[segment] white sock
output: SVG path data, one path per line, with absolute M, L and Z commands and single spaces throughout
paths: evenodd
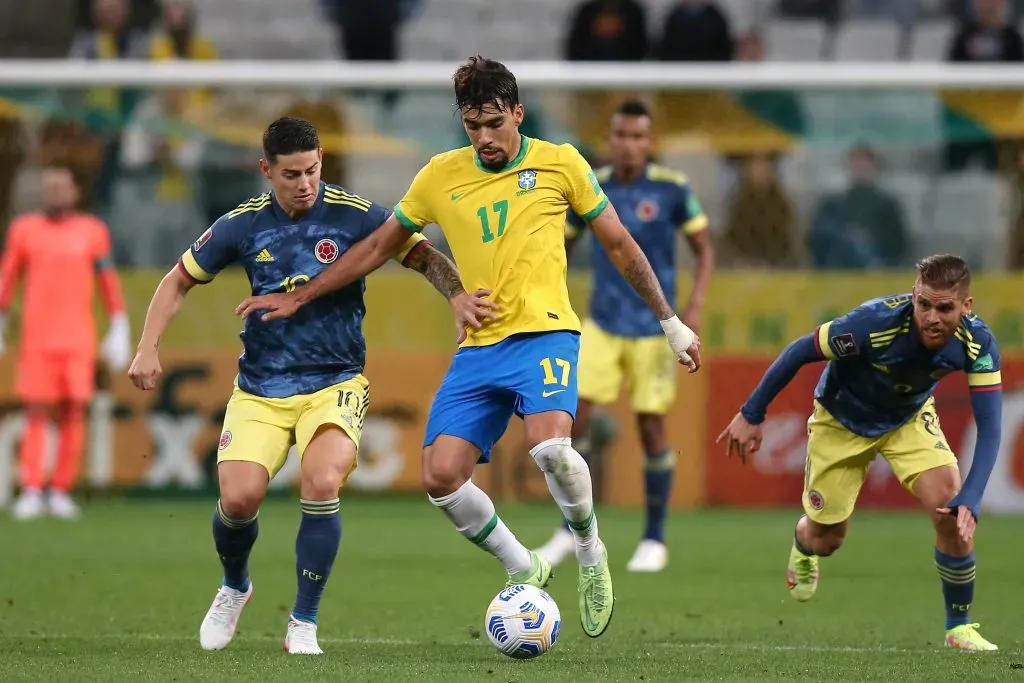
M 440 498 L 428 497 L 433 504 L 441 509 L 462 535 L 497 558 L 504 566 L 510 575 L 531 568 L 531 556 L 529 550 L 517 540 L 515 536 L 496 514 L 494 505 L 488 495 L 471 481 L 467 481 L 456 491 Z
M 588 465 L 581 455 L 573 449 L 570 437 L 547 439 L 529 452 L 545 475 L 549 490 L 562 512 L 576 540 L 576 556 L 582 566 L 594 566 L 601 560 L 604 550 L 599 538 L 597 522 L 593 504 L 592 482 Z

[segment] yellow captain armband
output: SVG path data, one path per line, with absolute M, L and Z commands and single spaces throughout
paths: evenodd
M 993 372 L 973 373 L 967 373 L 969 387 L 973 388 L 998 387 L 1001 383 L 1001 371 L 991 371 Z
M 191 248 L 183 253 L 178 262 L 179 268 L 189 279 L 198 284 L 204 284 L 213 280 L 215 275 L 208 272 L 201 267 L 196 260 Z

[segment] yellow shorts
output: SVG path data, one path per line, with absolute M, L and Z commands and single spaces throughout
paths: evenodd
M 632 406 L 636 413 L 664 415 L 675 401 L 677 362 L 664 336 L 632 338 L 609 334 L 590 319 L 583 321 L 578 370 L 579 398 L 602 405 L 609 404 L 617 400 L 624 378 L 628 383 Z
M 244 461 L 257 463 L 265 467 L 272 479 L 284 464 L 291 446 L 297 443 L 300 459 L 319 427 L 326 425 L 337 425 L 358 447 L 369 400 L 369 384 L 364 376 L 359 375 L 314 393 L 283 398 L 264 398 L 245 392 L 236 385 L 227 406 L 218 452 L 218 461 Z
M 891 432 L 876 438 L 861 437 L 848 430 L 815 400 L 813 413 L 808 422 L 808 449 L 805 467 L 803 506 L 808 518 L 822 524 L 836 524 L 850 518 L 870 464 L 879 453 L 884 457 L 905 489 L 911 491 L 917 476 L 928 470 L 945 466 L 957 467 L 957 462 L 941 430 L 933 399 L 929 398 L 912 420 Z

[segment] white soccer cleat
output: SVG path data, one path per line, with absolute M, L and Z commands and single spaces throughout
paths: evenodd
M 203 649 L 209 651 L 216 651 L 225 648 L 231 641 L 236 631 L 239 618 L 244 608 L 251 598 L 253 593 L 253 586 L 251 580 L 248 590 L 244 592 L 225 586 L 220 588 L 200 627 L 200 644 Z
M 567 557 L 575 555 L 576 543 L 574 535 L 568 530 L 561 526 L 554 534 L 549 541 L 533 551 L 549 562 L 551 566 L 556 566 L 562 563 Z
M 317 641 L 317 625 L 307 621 L 302 621 L 291 618 L 288 624 L 286 636 L 283 646 L 289 654 L 304 655 L 317 655 L 324 654 Z
M 78 520 L 81 516 L 81 512 L 79 507 L 74 501 L 66 492 L 53 490 L 49 492 L 48 501 L 49 510 L 51 515 L 58 518 L 68 520 Z
M 15 520 L 25 521 L 38 518 L 44 516 L 46 512 L 46 502 L 41 491 L 29 489 L 21 493 L 14 505 L 12 509 L 12 515 Z
M 639 544 L 627 565 L 627 571 L 632 572 L 652 573 L 662 571 L 668 564 L 668 549 L 664 543 L 651 539 L 644 539 Z

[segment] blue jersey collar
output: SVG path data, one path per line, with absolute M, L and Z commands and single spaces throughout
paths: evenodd
M 302 220 L 318 216 L 323 206 L 324 202 L 325 187 L 326 185 L 324 181 L 320 181 L 318 192 L 316 199 L 309 211 L 294 220 L 281 206 L 276 198 L 276 194 L 272 189 L 270 193 L 271 202 L 276 218 L 280 221 L 286 223 L 296 223 Z

